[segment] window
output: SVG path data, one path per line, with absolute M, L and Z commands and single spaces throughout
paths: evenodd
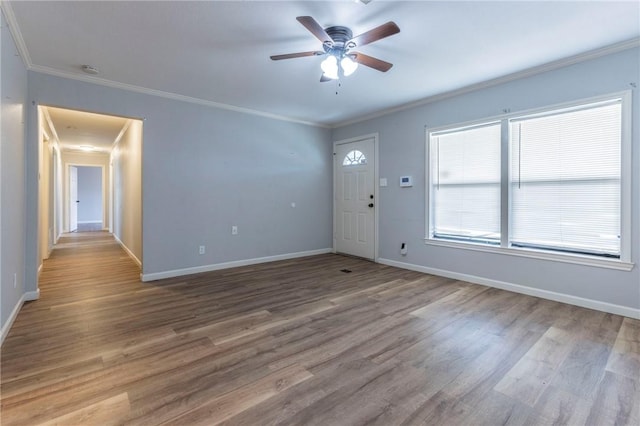
M 428 229 L 427 242 L 520 255 L 610 266 L 611 260 L 630 262 L 630 179 L 631 173 L 630 94 L 624 94 L 523 114 L 511 114 L 486 123 L 437 129 L 428 132 L 429 171 L 428 198 Z
M 621 133 L 621 99 L 609 103 L 584 106 L 580 109 L 555 111 L 542 115 L 510 119 L 511 179 L 511 244 L 522 247 L 543 248 L 620 257 Z
M 343 160 L 343 166 L 362 165 L 367 165 L 367 160 L 365 156 L 361 151 L 357 150 L 349 151 Z
M 436 238 L 476 241 L 499 244 L 500 238 L 500 121 L 471 127 L 450 130 L 431 134 L 431 142 L 430 151 L 432 158 L 431 177 L 431 192 L 433 196 L 432 212 L 433 222 L 432 236 Z

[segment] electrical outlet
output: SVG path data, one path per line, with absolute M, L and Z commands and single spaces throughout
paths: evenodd
M 199 254 L 201 255 L 205 254 L 205 247 L 206 246 L 202 245 L 200 246 L 199 247 Z
M 14 273 L 13 280 L 13 285 L 14 289 L 17 288 L 17 273 Z
M 237 235 L 238 233 L 238 227 L 234 225 L 235 226 L 232 226 L 231 230 L 231 234 L 233 235 Z

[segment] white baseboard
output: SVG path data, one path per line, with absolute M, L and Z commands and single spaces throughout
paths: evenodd
M 24 293 L 16 304 L 6 322 L 2 328 L 0 332 L 0 346 L 2 345 L 11 328 L 21 309 L 25 301 L 30 301 L 39 299 L 39 288 L 37 291 L 29 292 Z
M 35 291 L 26 292 L 24 295 L 24 301 L 31 301 L 38 300 L 40 296 L 40 290 L 38 289 Z
M 381 258 L 377 262 L 379 263 L 390 266 L 458 280 L 487 286 L 555 301 L 587 308 L 633 318 L 640 319 L 640 309 L 638 309 L 580 297 L 511 283 L 445 270 L 438 269 Z
M 114 238 L 120 245 L 123 249 L 129 256 L 140 268 L 142 267 L 142 263 L 128 247 L 119 239 L 117 235 L 113 234 L 112 234 Z
M 329 253 L 333 252 L 330 248 L 315 250 L 298 252 L 272 256 L 220 263 L 181 269 L 172 270 L 154 273 L 141 274 L 141 280 L 146 282 L 156 280 L 212 271 L 250 265 L 297 258 Z
M 101 224 L 104 222 L 101 220 L 91 220 L 87 221 L 77 221 L 78 224 L 95 224 L 99 223 Z

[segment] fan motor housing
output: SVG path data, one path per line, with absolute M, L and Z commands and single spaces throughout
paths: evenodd
M 330 43 L 325 42 L 323 45 L 324 50 L 328 53 L 335 50 L 343 52 L 351 48 L 355 47 L 355 43 L 348 43 L 353 37 L 353 33 L 348 27 L 340 26 L 332 26 L 325 29 L 325 32 L 330 36 L 334 43 Z

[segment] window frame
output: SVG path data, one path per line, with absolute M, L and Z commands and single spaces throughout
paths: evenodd
M 545 260 L 630 271 L 634 265 L 631 261 L 632 240 L 631 235 L 632 218 L 631 214 L 632 192 L 632 90 L 623 91 L 515 112 L 506 111 L 502 114 L 481 119 L 435 127 L 425 126 L 426 147 L 425 164 L 426 168 L 425 179 L 426 202 L 425 211 L 425 244 L 430 245 Z M 610 258 L 601 256 L 532 248 L 511 246 L 511 218 L 510 165 L 511 158 L 510 135 L 510 121 L 564 109 L 580 108 L 589 104 L 610 101 L 620 98 L 621 106 L 621 165 L 620 212 L 620 258 Z M 501 123 L 501 208 L 501 235 L 500 246 L 492 245 L 476 241 L 458 241 L 434 238 L 434 195 L 431 189 L 431 134 L 454 131 L 491 123 L 497 121 Z
M 430 187 L 427 187 L 428 199 L 427 211 L 429 212 L 429 217 L 427 226 L 428 232 L 427 237 L 439 241 L 450 241 L 452 242 L 459 241 L 464 243 L 485 245 L 493 247 L 501 246 L 503 233 L 502 224 L 500 227 L 500 239 L 498 242 L 482 241 L 482 239 L 473 239 L 465 240 L 461 236 L 459 239 L 451 238 L 436 238 L 434 203 L 436 197 L 432 192 Z M 447 134 L 453 133 L 457 131 L 469 130 L 497 125 L 501 125 L 501 120 L 497 119 L 487 119 L 465 123 L 462 126 L 444 127 L 440 129 L 433 129 L 427 132 L 427 154 L 430 159 L 433 153 L 430 133 Z M 500 173 L 501 197 L 502 195 L 502 181 L 503 177 L 502 162 L 502 140 L 500 143 Z M 430 182 L 431 168 L 427 166 L 427 186 Z M 500 215 L 502 218 L 502 201 L 500 204 Z M 427 158 L 427 163 L 430 161 Z

